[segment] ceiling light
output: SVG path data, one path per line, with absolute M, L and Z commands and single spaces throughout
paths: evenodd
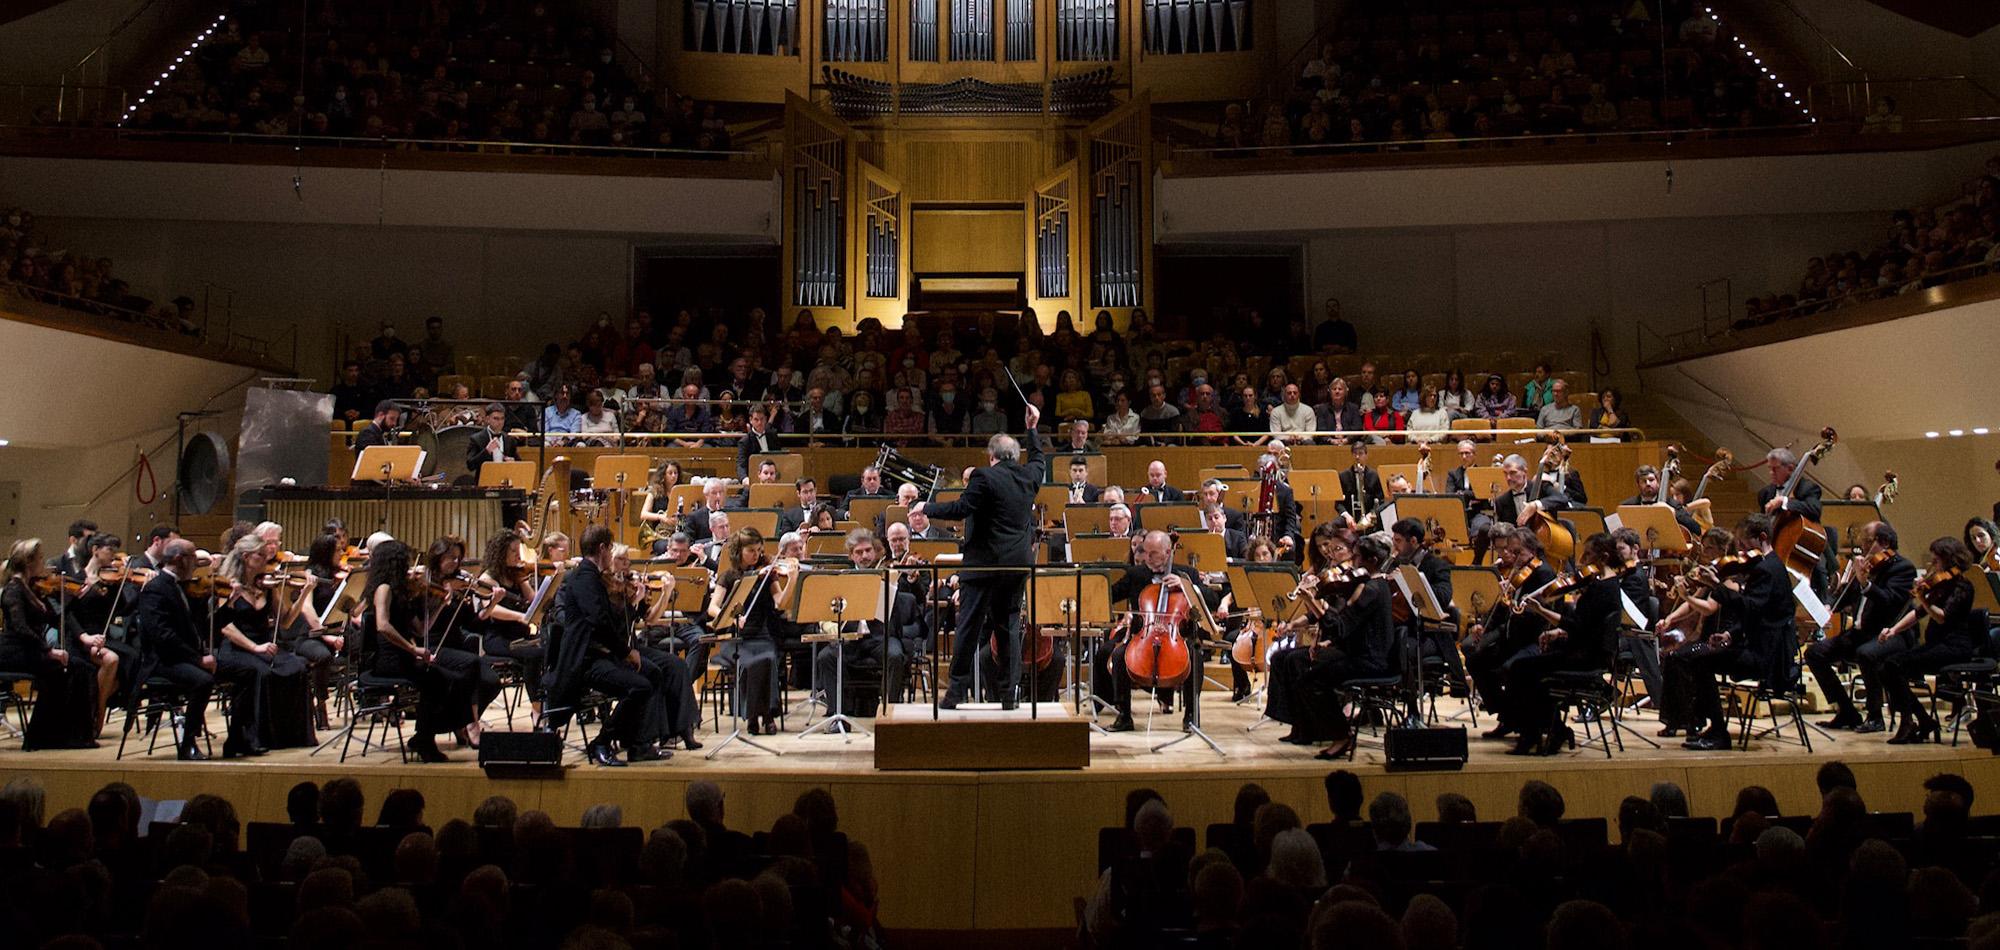
M 1940 433 L 1936 431 L 1928 431 L 1924 433 L 1925 438 L 1930 439 L 1934 439 L 1939 437 Z
M 1977 427 L 1971 430 L 1972 434 L 1977 435 L 1985 435 L 1989 434 L 1989 429 L 1986 427 Z
M 1965 430 L 1961 429 L 1953 429 L 1948 431 L 1949 436 L 1958 437 L 1965 435 Z

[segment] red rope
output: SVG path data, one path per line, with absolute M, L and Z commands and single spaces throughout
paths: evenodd
M 157 479 L 149 458 L 145 452 L 141 451 L 137 468 L 134 478 L 134 487 L 135 497 L 140 506 L 149 505 L 158 500 L 160 495 Z M 141 489 L 142 479 L 150 484 L 150 489 Z

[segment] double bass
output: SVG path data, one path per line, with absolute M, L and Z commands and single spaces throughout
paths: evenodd
M 1774 552 L 1791 568 L 1809 576 L 1817 567 L 1828 543 L 1827 533 L 1822 525 L 1802 513 L 1788 509 L 1779 511 L 1774 520 L 1772 534 Z M 1832 450 L 1837 441 L 1837 434 L 1831 426 L 1821 431 L 1821 440 L 1802 458 L 1776 496 L 1785 499 L 1793 497 L 1807 467 L 1817 462 Z
M 1142 591 L 1137 600 L 1139 607 L 1135 614 L 1136 630 L 1128 639 L 1124 648 L 1127 672 L 1135 688 L 1159 689 L 1180 687 L 1192 672 L 1191 650 L 1180 632 L 1191 612 L 1188 587 L 1168 587 L 1165 578 L 1174 577 L 1170 555 L 1168 572 L 1161 575 Z
M 1531 527 L 1541 544 L 1543 553 L 1560 564 L 1574 559 L 1576 543 L 1574 532 L 1548 511 L 1540 510 L 1528 520 L 1527 527 Z M 1546 481 L 1542 476 L 1551 471 L 1559 471 L 1560 459 L 1567 459 L 1569 447 L 1559 439 L 1545 451 L 1529 484 L 1527 494 L 1530 502 L 1539 501 Z

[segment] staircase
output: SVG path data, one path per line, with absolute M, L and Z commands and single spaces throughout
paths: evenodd
M 1682 477 L 1697 485 L 1718 448 L 1711 439 L 1662 400 L 1648 393 L 1634 391 L 1627 394 L 1624 401 L 1628 409 L 1644 428 L 1648 439 L 1679 444 L 1681 448 Z M 1714 524 L 1729 527 L 1757 506 L 1751 480 L 1740 474 L 1709 481 L 1705 496 L 1710 499 Z M 1737 465 L 1754 463 L 1761 453 L 1756 446 L 1729 446 L 1737 457 Z

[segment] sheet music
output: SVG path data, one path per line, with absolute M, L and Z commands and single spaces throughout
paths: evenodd
M 1816 625 L 1822 629 L 1827 626 L 1831 615 L 1827 607 L 1811 589 L 1809 579 L 1794 574 L 1795 583 L 1792 592 L 1796 600 L 1812 617 Z
M 1625 591 L 1621 589 L 1620 595 L 1621 606 L 1631 627 L 1642 630 L 1648 629 L 1648 625 L 1643 613 Z
M 1610 513 L 1605 514 L 1603 519 L 1606 525 L 1607 533 L 1617 531 L 1623 527 L 1622 521 L 1615 511 Z

